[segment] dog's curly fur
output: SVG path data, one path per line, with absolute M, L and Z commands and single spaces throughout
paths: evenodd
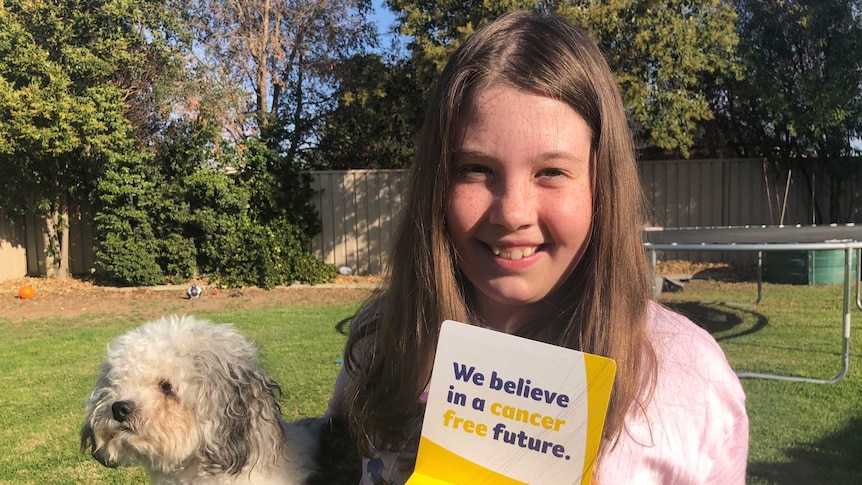
M 217 325 L 188 316 L 171 316 L 148 323 L 117 338 L 109 347 L 105 364 L 87 403 L 85 423 L 81 431 L 81 447 L 105 466 L 143 466 L 157 484 L 304 484 L 315 476 L 315 456 L 319 449 L 318 439 L 326 423 L 320 418 L 290 424 L 283 423 L 277 398 L 281 391 L 257 362 L 257 348 L 229 325 Z

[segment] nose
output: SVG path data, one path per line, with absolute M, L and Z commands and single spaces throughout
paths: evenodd
M 510 231 L 515 231 L 532 223 L 534 216 L 534 197 L 530 188 L 530 184 L 517 181 L 512 181 L 501 184 L 495 191 L 493 202 L 489 215 L 491 223 L 504 227 Z
M 117 401 L 113 403 L 111 408 L 114 419 L 119 422 L 125 422 L 135 409 L 134 403 L 130 401 Z

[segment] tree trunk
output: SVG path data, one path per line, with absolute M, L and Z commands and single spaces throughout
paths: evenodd
M 60 224 L 60 258 L 57 270 L 57 279 L 64 279 L 68 276 L 70 271 L 69 266 L 70 261 L 69 246 L 69 233 L 70 223 L 68 205 L 64 204 L 59 215 L 58 222 L 62 221 Z
M 68 205 L 64 195 L 60 200 L 51 210 L 46 219 L 46 247 L 45 245 L 46 276 L 58 279 L 65 279 L 69 273 L 69 218 Z
M 290 136 L 290 144 L 286 156 L 287 163 L 294 164 L 299 145 L 301 140 L 305 134 L 302 119 L 303 107 L 303 85 L 304 79 L 302 65 L 303 57 L 300 53 L 298 60 L 299 68 L 297 74 L 297 78 L 295 86 L 295 105 L 293 115 L 293 123 L 294 129 Z

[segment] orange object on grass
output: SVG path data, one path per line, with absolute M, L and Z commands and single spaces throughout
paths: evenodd
M 19 288 L 18 294 L 20 299 L 30 299 L 35 296 L 35 292 L 34 288 L 28 285 L 26 285 Z

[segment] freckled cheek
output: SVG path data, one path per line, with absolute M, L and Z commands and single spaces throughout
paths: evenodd
M 468 188 L 455 188 L 452 192 L 446 213 L 447 225 L 447 229 L 452 236 L 456 238 L 476 226 L 482 217 L 487 211 L 487 203 L 481 191 L 472 190 Z
M 592 198 L 588 196 L 573 197 L 564 199 L 556 199 L 542 203 L 542 207 L 547 208 L 544 217 L 545 225 L 553 234 L 553 239 L 559 243 L 567 242 L 571 245 L 579 246 L 585 241 L 591 229 L 593 213 Z

